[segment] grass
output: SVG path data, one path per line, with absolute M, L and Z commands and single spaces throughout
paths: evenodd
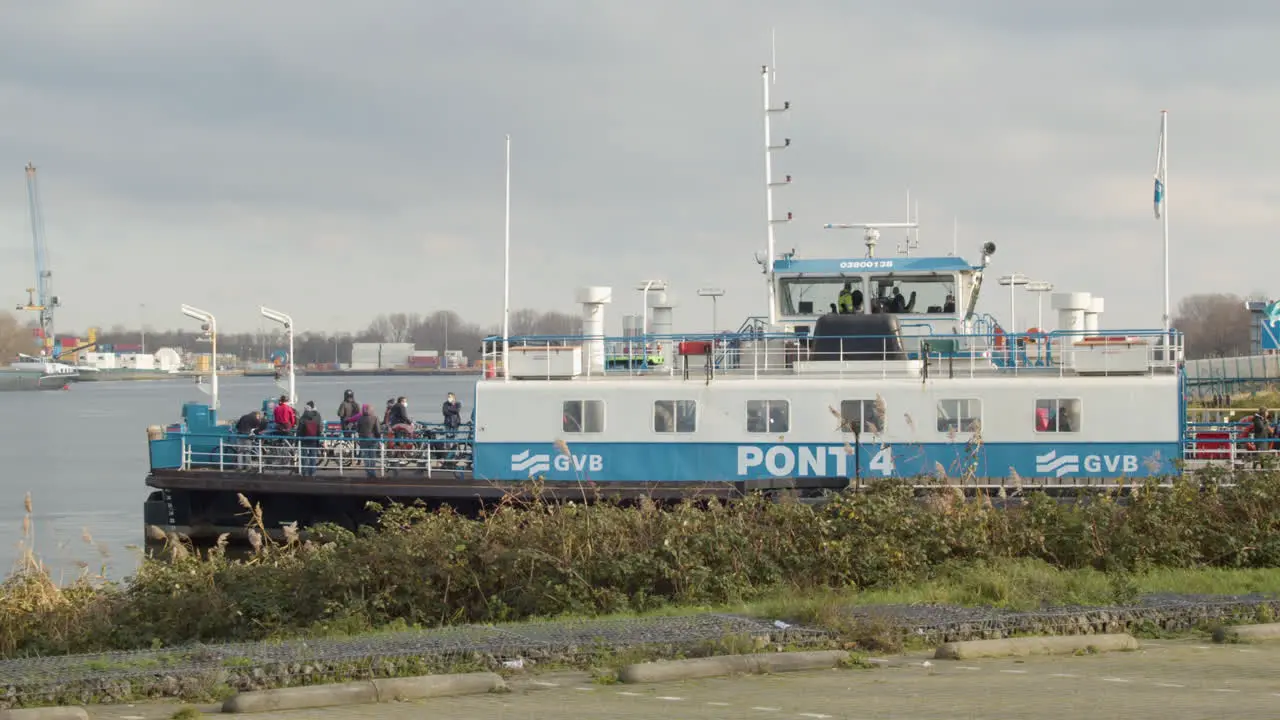
M 741 614 L 755 618 L 821 625 L 833 608 L 867 607 L 901 605 L 943 605 L 967 607 L 989 607 L 1015 611 L 1027 611 L 1066 606 L 1095 607 L 1130 604 L 1142 595 L 1165 593 L 1217 595 L 1280 594 L 1280 569 L 1157 569 L 1140 574 L 1107 573 L 1090 569 L 1061 570 L 1039 560 L 1020 559 L 944 566 L 933 579 L 878 589 L 799 589 L 775 592 L 748 602 L 720 605 L 670 605 L 641 613 L 621 613 L 599 616 L 592 619 L 655 618 L 705 613 Z M 530 619 L 534 623 L 586 618 L 574 615 Z

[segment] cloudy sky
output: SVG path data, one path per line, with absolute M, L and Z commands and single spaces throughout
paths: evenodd
M 1280 143 L 1276 143 L 1280 12 L 1264 2 L 967 0 L 924 1 L 602 0 L 390 0 L 353 3 L 143 0 L 6 2 L 0 37 L 0 292 L 16 304 L 33 275 L 22 168 L 37 164 L 63 330 L 119 323 L 179 326 L 183 301 L 216 312 L 224 330 L 256 328 L 258 303 L 292 312 L 301 328 L 356 329 L 378 312 L 450 309 L 487 324 L 499 321 L 502 307 L 503 135 L 513 135 L 512 305 L 571 311 L 575 285 L 614 285 L 611 322 L 640 304 L 635 283 L 653 277 L 668 280 L 678 297 L 677 330 L 707 325 L 711 309 L 693 290 L 707 284 L 726 288 L 721 318 L 764 310 L 763 280 L 751 256 L 765 245 L 760 65 L 769 60 L 771 27 L 777 30 L 777 99 L 793 103 L 777 134 L 794 139 L 774 167 L 795 182 L 777 193 L 778 212 L 793 211 L 796 221 L 779 229 L 779 245 L 809 256 L 863 255 L 857 233 L 822 231 L 822 223 L 901 219 L 908 188 L 921 204 L 921 254 L 946 254 L 957 217 L 962 255 L 991 239 L 999 245 L 994 267 L 1107 297 L 1106 324 L 1158 326 L 1161 308 L 1160 231 L 1150 201 L 1160 109 L 1169 108 L 1173 299 L 1199 291 L 1278 291 L 1273 287 Z M 1007 314 L 1008 294 L 992 291 L 983 308 Z

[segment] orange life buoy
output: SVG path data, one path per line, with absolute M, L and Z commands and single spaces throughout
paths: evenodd
M 1005 345 L 1005 334 L 1002 328 L 996 327 L 994 331 L 994 344 L 996 348 L 1003 348 Z
M 1033 344 L 1037 342 L 1036 336 L 1044 335 L 1045 333 L 1038 328 L 1032 327 L 1027 332 L 1026 342 Z

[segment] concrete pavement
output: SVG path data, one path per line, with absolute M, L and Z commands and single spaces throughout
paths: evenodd
M 856 720 L 879 718 L 902 720 L 993 718 L 1052 720 L 1158 717 L 1162 720 L 1280 718 L 1280 645 L 1213 645 L 1201 642 L 1159 641 L 1145 644 L 1141 651 L 1099 655 L 968 661 L 933 660 L 931 652 L 884 659 L 876 670 L 835 670 L 644 685 L 601 685 L 582 674 L 543 675 L 511 680 L 509 693 L 363 706 L 243 715 L 261 720 L 394 720 L 443 716 L 454 720 L 617 719 L 679 718 L 789 720 Z M 90 716 L 100 720 L 153 720 L 170 716 L 174 705 L 95 708 Z

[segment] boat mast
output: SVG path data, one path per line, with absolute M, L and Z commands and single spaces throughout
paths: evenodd
M 784 102 L 781 107 L 771 107 L 770 88 L 775 79 L 776 46 L 773 53 L 774 66 L 766 65 L 762 67 L 765 149 L 766 210 L 767 226 L 767 250 L 765 270 L 768 288 L 769 325 L 777 323 L 776 310 L 776 290 L 773 264 L 776 256 L 774 224 L 790 222 L 793 214 L 789 211 L 784 218 L 775 218 L 773 208 L 773 188 L 780 185 L 788 185 L 791 181 L 791 176 L 787 174 L 782 182 L 774 182 L 772 171 L 772 152 L 790 147 L 791 139 L 787 137 L 781 145 L 773 145 L 771 137 L 771 118 L 774 113 L 781 113 L 789 110 L 790 102 Z

